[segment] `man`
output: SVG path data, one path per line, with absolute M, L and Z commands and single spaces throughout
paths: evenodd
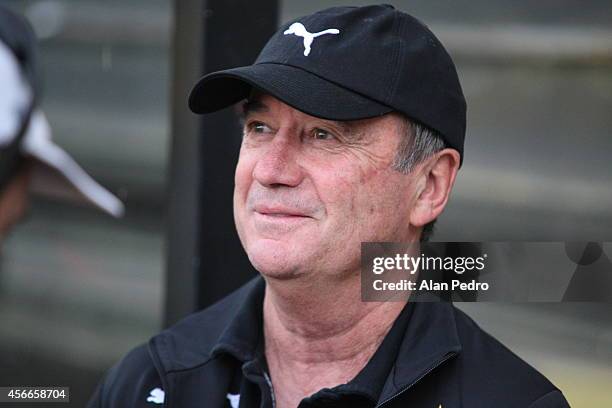
M 212 73 L 201 79 L 190 94 L 190 108 L 197 113 L 213 112 L 244 99 L 244 135 L 235 177 L 234 214 L 239 236 L 252 264 L 262 275 L 217 304 L 182 321 L 129 354 L 111 370 L 92 400 L 90 407 L 145 407 L 163 403 L 167 407 L 491 407 L 568 407 L 561 393 L 546 379 L 481 330 L 475 323 L 448 303 L 362 302 L 360 298 L 360 243 L 370 241 L 419 241 L 444 209 L 462 159 L 466 105 L 453 62 L 435 36 L 417 20 L 388 6 L 330 8 L 286 24 L 271 38 L 254 65 Z
M 35 44 L 34 34 L 24 19 L 4 8 L 0 8 L 0 245 L 12 226 L 22 219 L 28 205 L 28 191 L 32 190 L 57 196 L 83 199 L 113 216 L 120 216 L 123 212 L 123 205 L 118 199 L 88 176 L 68 154 L 51 141 L 51 131 L 46 117 L 39 106 L 40 101 L 34 48 Z

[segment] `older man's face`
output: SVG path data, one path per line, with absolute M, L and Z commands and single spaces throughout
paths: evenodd
M 416 197 L 413 176 L 399 173 L 391 168 L 404 127 L 399 115 L 391 114 L 377 118 L 347 122 L 334 122 L 313 117 L 296 110 L 267 94 L 255 98 L 246 104 L 244 135 L 235 177 L 234 208 L 235 221 L 240 238 L 253 265 L 264 275 L 284 279 L 307 274 L 329 274 L 339 277 L 356 272 L 359 267 L 360 245 L 361 241 L 406 241 L 414 238 L 415 231 L 409 226 L 409 214 Z

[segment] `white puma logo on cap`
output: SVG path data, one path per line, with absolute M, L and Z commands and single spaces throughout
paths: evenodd
M 338 34 L 341 32 L 339 30 L 334 28 L 325 30 L 315 33 L 311 33 L 307 31 L 305 27 L 302 23 L 297 22 L 292 24 L 285 32 L 284 30 L 284 35 L 293 34 L 300 37 L 303 37 L 304 52 L 304 56 L 308 56 L 311 50 L 311 46 L 313 42 L 314 38 L 318 37 L 325 34 Z

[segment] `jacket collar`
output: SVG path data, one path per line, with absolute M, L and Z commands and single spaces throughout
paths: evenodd
M 257 276 L 237 290 L 213 305 L 199 312 L 190 315 L 151 339 L 148 344 L 160 374 L 192 369 L 204 365 L 221 351 L 227 351 L 242 360 L 248 358 L 255 353 L 255 349 L 250 346 L 255 343 L 248 335 L 252 332 L 249 325 L 259 323 L 261 309 L 253 306 L 258 304 L 262 304 L 265 291 L 265 283 L 261 277 Z
M 201 365 L 222 353 L 227 353 L 244 362 L 253 359 L 259 351 L 262 322 L 262 307 L 265 290 L 265 281 L 258 276 L 222 301 L 205 310 L 193 315 L 155 337 L 150 342 L 151 347 L 156 351 L 164 371 L 168 372 L 193 368 Z M 448 358 L 460 352 L 461 346 L 455 321 L 455 310 L 451 303 L 444 302 L 416 302 L 407 304 L 406 308 L 411 308 L 406 315 L 409 317 L 394 365 L 385 382 L 379 397 L 379 403 L 384 401 L 415 383 Z
M 454 306 L 450 303 L 442 301 L 434 302 L 414 302 L 407 305 L 413 309 L 395 363 L 395 368 L 389 375 L 379 398 L 379 404 L 401 391 L 410 387 L 449 358 L 461 352 L 462 348 L 456 326 Z
M 233 319 L 228 322 L 227 326 L 211 350 L 212 358 L 222 353 L 229 353 L 242 362 L 253 360 L 257 353 L 263 353 L 261 340 L 263 337 L 263 303 L 265 292 L 265 281 L 260 276 L 253 284 L 251 291 L 245 296 L 244 300 L 234 316 Z

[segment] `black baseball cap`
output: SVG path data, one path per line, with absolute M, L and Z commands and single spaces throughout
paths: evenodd
M 285 24 L 270 38 L 253 65 L 217 71 L 204 76 L 197 82 L 189 97 L 189 108 L 196 113 L 209 113 L 222 109 L 247 98 L 254 87 L 309 115 L 331 120 L 343 121 L 369 118 L 396 111 L 439 132 L 449 146 L 459 151 L 462 157 L 466 125 L 466 104 L 455 66 L 450 56 L 436 36 L 419 20 L 387 4 L 359 7 L 333 7 L 297 19 Z

